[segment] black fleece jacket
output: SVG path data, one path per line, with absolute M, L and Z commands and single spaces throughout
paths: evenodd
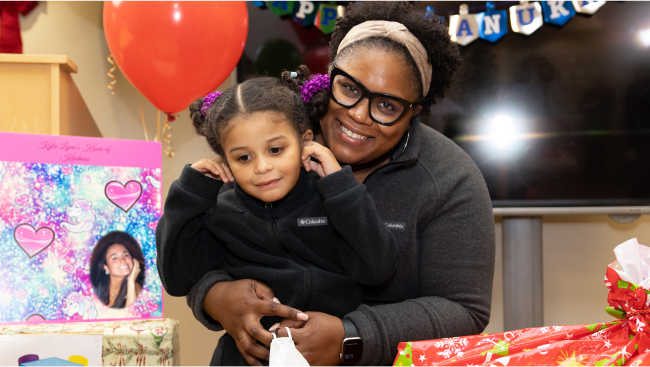
M 270 286 L 281 303 L 306 311 L 319 311 L 342 317 L 361 305 L 362 285 L 378 285 L 387 280 L 395 271 L 397 262 L 397 249 L 395 239 L 377 213 L 373 200 L 366 192 L 365 186 L 357 182 L 349 166 L 322 178 L 315 173 L 302 170 L 298 182 L 288 195 L 275 203 L 265 203 L 251 196 L 238 186 L 218 196 L 223 183 L 205 176 L 187 165 L 178 180 L 171 185 L 163 214 L 156 231 L 159 272 L 168 294 L 184 297 L 205 274 L 214 269 L 224 270 L 235 279 L 256 279 Z M 279 320 L 267 318 L 262 322 L 267 328 Z

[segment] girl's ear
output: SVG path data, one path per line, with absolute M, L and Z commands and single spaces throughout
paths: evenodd
M 106 265 L 103 266 L 105 271 L 110 271 L 109 267 Z
M 301 140 L 301 144 L 303 147 L 305 143 L 313 140 L 313 131 L 310 129 L 308 129 L 303 135 Z

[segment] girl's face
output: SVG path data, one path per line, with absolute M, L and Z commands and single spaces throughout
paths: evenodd
M 239 186 L 247 193 L 265 202 L 274 202 L 286 196 L 296 184 L 300 175 L 302 146 L 301 141 L 309 141 L 313 137 L 310 129 L 300 138 L 289 122 L 281 114 L 265 112 L 257 112 L 244 117 L 239 117 L 231 121 L 228 126 L 229 130 L 222 144 L 229 166 Z
M 421 110 L 420 105 L 413 108 L 395 124 L 391 126 L 385 126 L 375 123 L 368 114 L 368 99 L 365 98 L 352 108 L 345 108 L 330 99 L 327 115 L 320 122 L 324 141 L 340 163 L 354 165 L 373 163 L 377 160 L 382 158 L 393 148 L 408 129 L 411 118 Z M 418 94 L 414 89 L 412 83 L 413 78 L 409 68 L 401 56 L 381 50 L 364 47 L 355 54 L 349 56 L 339 62 L 337 66 L 356 79 L 371 91 L 388 94 L 413 102 L 417 100 Z
M 112 244 L 109 248 L 106 254 L 104 269 L 108 271 L 112 277 L 125 277 L 129 275 L 133 266 L 133 261 L 130 253 L 123 244 Z

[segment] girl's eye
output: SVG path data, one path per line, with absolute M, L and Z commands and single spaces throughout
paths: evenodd
M 242 162 L 246 162 L 252 158 L 248 155 L 243 155 L 239 157 L 238 156 L 238 160 Z
M 270 149 L 270 153 L 273 154 L 278 154 L 284 149 L 280 147 L 274 147 Z

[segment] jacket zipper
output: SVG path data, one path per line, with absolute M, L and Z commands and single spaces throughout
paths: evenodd
M 265 208 L 269 210 L 271 212 L 273 219 L 272 224 L 273 232 L 276 242 L 278 246 L 282 251 L 286 253 L 287 258 L 291 259 L 291 256 L 288 250 L 282 243 L 280 240 L 277 229 L 277 213 L 274 211 L 271 203 L 265 203 Z
M 305 308 L 304 306 L 303 310 L 307 310 L 309 309 L 309 305 L 312 297 L 313 289 L 313 277 L 312 270 L 308 268 L 307 269 L 307 273 L 308 283 L 307 287 L 308 291 L 307 294 L 307 299 L 305 303 Z

